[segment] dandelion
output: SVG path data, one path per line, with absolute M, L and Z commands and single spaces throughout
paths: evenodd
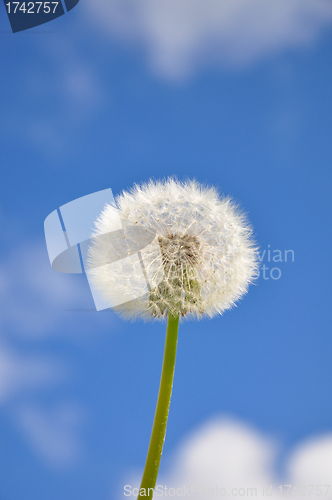
M 168 319 L 163 365 L 157 405 L 145 468 L 138 498 L 152 498 L 158 472 L 165 435 L 174 374 L 179 318 L 190 319 L 199 319 L 205 316 L 212 317 L 232 307 L 246 292 L 257 273 L 257 251 L 252 236 L 252 231 L 244 215 L 229 197 L 220 197 L 215 188 L 202 186 L 195 181 L 182 183 L 173 178 L 160 182 L 151 181 L 121 194 L 116 200 L 116 207 L 108 204 L 96 222 L 94 237 L 89 252 L 90 277 L 94 285 L 116 310 L 127 318 Z M 120 259 L 124 254 L 130 259 Z M 117 231 L 117 243 L 114 236 Z
M 164 182 L 151 182 L 141 186 L 135 186 L 131 192 L 125 192 L 116 199 L 117 208 L 107 205 L 96 224 L 95 238 L 90 249 L 90 272 L 94 285 L 111 304 L 118 296 L 139 297 L 116 307 L 118 311 L 128 318 L 142 317 L 146 319 L 164 319 L 170 314 L 190 318 L 212 317 L 231 307 L 245 293 L 257 270 L 256 250 L 251 237 L 252 232 L 243 215 L 229 198 L 220 199 L 215 189 L 202 187 L 195 181 L 183 183 L 170 179 Z M 145 270 L 149 278 L 149 294 L 145 293 L 146 280 L 142 278 L 139 256 L 128 267 L 120 263 L 116 266 L 104 266 L 109 262 L 116 260 L 120 245 L 128 246 L 134 241 L 130 248 L 147 248 L 143 252 Z M 110 246 L 108 239 L 101 236 L 114 232 L 115 214 L 120 218 L 124 236 L 115 255 L 114 246 Z M 158 277 L 163 277 L 156 286 Z M 154 238 L 153 244 L 146 244 Z M 125 248 L 121 255 L 127 253 Z

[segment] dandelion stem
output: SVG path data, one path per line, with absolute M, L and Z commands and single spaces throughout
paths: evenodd
M 153 491 L 156 484 L 159 467 L 165 438 L 168 415 L 172 390 L 178 337 L 179 315 L 175 316 L 169 314 L 168 318 L 163 363 L 159 391 L 152 431 L 147 456 L 139 493 L 137 500 L 142 498 L 151 500 L 153 496 Z

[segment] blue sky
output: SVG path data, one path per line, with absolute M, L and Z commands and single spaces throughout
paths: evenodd
M 1 467 L 0 498 L 4 500 L 123 499 L 123 485 L 136 482 L 143 468 L 157 395 L 163 350 L 165 323 L 126 323 L 112 312 L 82 312 L 70 310 L 94 306 L 85 276 L 59 274 L 51 269 L 44 240 L 43 220 L 56 208 L 79 197 L 110 187 L 115 195 L 138 182 L 175 175 L 180 179 L 194 178 L 232 196 L 248 214 L 267 270 L 236 308 L 215 319 L 181 324 L 174 387 L 160 476 L 165 484 L 199 480 L 206 485 L 206 457 L 211 457 L 213 480 L 235 487 L 239 477 L 246 485 L 312 481 L 332 485 L 331 250 L 332 8 L 328 0 L 285 1 L 237 0 L 232 2 L 123 0 L 83 0 L 70 12 L 46 25 L 12 35 L 4 6 L 0 8 L 1 167 L 0 340 L 0 455 Z M 281 250 L 284 262 L 273 262 L 274 250 Z M 293 250 L 294 259 L 284 261 L 285 250 Z

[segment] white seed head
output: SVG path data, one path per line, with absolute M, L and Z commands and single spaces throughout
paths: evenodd
M 202 186 L 195 181 L 181 182 L 171 178 L 160 182 L 151 181 L 119 195 L 116 200 L 116 207 L 107 205 L 97 221 L 93 241 L 89 250 L 90 276 L 95 287 L 110 304 L 125 317 L 164 318 L 169 314 L 183 316 L 187 318 L 200 318 L 205 315 L 211 317 L 231 307 L 245 293 L 258 272 L 257 249 L 252 238 L 252 231 L 244 215 L 229 197 L 219 197 L 215 188 Z

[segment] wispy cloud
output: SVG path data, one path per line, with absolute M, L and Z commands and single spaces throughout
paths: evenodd
M 53 384 L 57 384 L 68 374 L 64 364 L 49 357 L 44 355 L 27 355 L 19 354 L 13 349 L 1 344 L 0 349 L 0 405 L 15 397 L 19 397 L 23 390 L 25 394 L 32 389 L 48 387 Z
M 30 444 L 37 454 L 45 461 L 47 466 L 54 468 L 58 468 L 67 467 L 76 464 L 82 454 L 83 449 L 80 437 L 79 432 L 83 419 L 83 412 L 78 406 L 71 403 L 61 403 L 54 408 L 49 410 L 32 405 L 22 407 L 17 414 L 17 420 Z
M 209 64 L 220 64 L 227 67 L 243 67 L 287 49 L 308 45 L 316 39 L 323 27 L 332 22 L 332 3 L 328 0 L 168 0 L 97 0 L 92 3 L 86 2 L 84 6 L 90 19 L 94 18 L 108 36 L 141 45 L 146 51 L 151 68 L 154 72 L 167 78 L 179 79 L 188 76 L 199 67 Z
M 80 435 L 84 412 L 75 402 L 59 402 L 50 409 L 43 403 L 46 390 L 50 396 L 52 389 L 58 390 L 71 379 L 73 372 L 68 363 L 68 359 L 64 360 L 60 354 L 54 355 L 43 343 L 50 335 L 58 338 L 63 331 L 67 342 L 74 338 L 82 343 L 82 333 L 90 329 L 85 327 L 91 323 L 95 324 L 110 319 L 110 315 L 85 315 L 65 310 L 75 308 L 93 307 L 93 302 L 87 282 L 75 276 L 56 273 L 50 265 L 44 241 L 33 242 L 22 241 L 20 247 L 12 251 L 10 255 L 0 261 L 0 299 L 2 305 L 0 315 L 0 404 L 1 412 L 10 416 L 10 421 L 15 431 L 21 434 L 40 458 L 50 467 L 67 467 L 77 462 L 82 453 L 83 447 Z
M 43 394 L 46 389 L 49 393 L 51 388 L 56 388 L 68 378 L 69 370 L 64 362 L 49 355 L 20 353 L 16 348 L 5 346 L 3 342 L 0 346 L 0 400 L 1 412 L 10 416 L 11 425 L 27 440 L 35 452 L 51 467 L 68 466 L 76 462 L 80 451 L 82 447 L 78 432 L 82 411 L 78 411 L 76 405 L 70 404 L 60 404 L 53 413 L 35 405 L 34 400 Z
M 94 307 L 87 281 L 85 281 L 83 276 L 68 275 L 55 272 L 50 266 L 45 243 L 41 242 L 22 242 L 20 248 L 15 250 L 4 260 L 0 261 L 0 298 L 2 305 L 0 316 L 0 325 L 3 336 L 8 332 L 37 338 L 52 334 L 56 331 L 59 336 L 59 325 L 68 323 L 69 317 L 65 310 L 87 306 Z M 83 318 L 77 317 L 77 324 L 87 322 Z M 92 321 L 97 321 L 103 317 L 96 314 Z
M 15 101 L 10 102 L 4 97 L 0 98 L 2 109 L 0 128 L 4 137 L 16 136 L 19 129 L 19 138 L 29 147 L 34 147 L 46 157 L 57 158 L 70 150 L 71 144 L 81 137 L 82 128 L 101 108 L 109 97 L 109 92 L 105 92 L 100 78 L 91 57 L 82 56 L 81 51 L 82 36 L 76 42 L 64 34 L 60 38 L 53 34 L 42 43 L 39 37 L 30 37 L 28 41 L 29 52 L 34 53 L 34 58 L 29 60 L 29 64 L 21 64 L 19 75 L 15 70 L 15 65 L 10 66 L 6 78 L 7 85 L 11 92 L 16 95 Z M 26 89 L 23 96 L 21 89 L 22 79 Z

